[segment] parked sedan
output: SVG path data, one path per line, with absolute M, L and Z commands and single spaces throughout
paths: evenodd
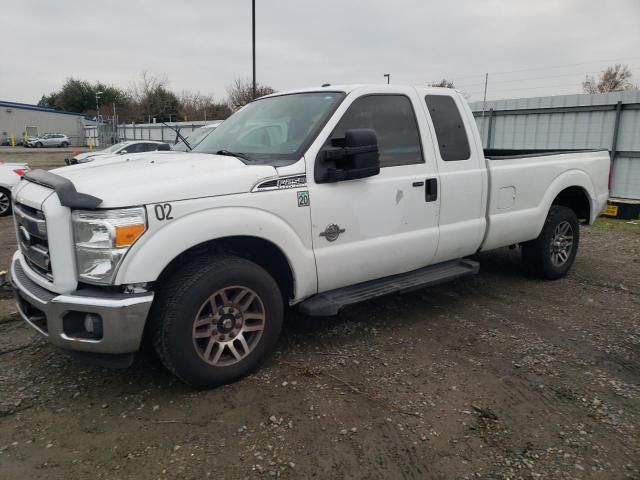
M 170 147 L 167 143 L 158 141 L 147 140 L 143 141 L 128 141 L 115 144 L 103 150 L 86 152 L 78 154 L 73 157 L 65 159 L 65 163 L 68 165 L 90 162 L 100 157 L 108 155 L 119 155 L 131 153 L 141 153 L 155 151 L 162 148 L 170 149 Z M 166 145 L 166 147 L 161 147 L 162 145 Z
M 11 190 L 13 186 L 19 182 L 23 174 L 29 170 L 29 167 L 24 163 L 6 163 L 0 162 L 0 217 L 6 216 L 11 213 Z
M 25 145 L 27 147 L 34 147 L 38 148 L 47 147 L 61 147 L 65 148 L 70 146 L 71 143 L 67 135 L 63 134 L 53 133 L 49 133 L 36 138 L 30 138 Z

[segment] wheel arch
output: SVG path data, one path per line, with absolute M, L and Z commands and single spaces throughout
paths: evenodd
M 538 211 L 538 217 L 536 222 L 537 228 L 536 237 L 540 234 L 547 216 L 550 210 L 553 205 L 566 206 L 574 211 L 579 220 L 585 220 L 588 224 L 594 220 L 593 215 L 596 199 L 594 187 L 589 176 L 585 171 L 578 169 L 572 169 L 562 173 L 551 182 L 544 195 Z
M 231 254 L 252 261 L 266 270 L 275 280 L 279 285 L 284 298 L 290 300 L 295 298 L 295 286 L 293 270 L 284 252 L 276 245 L 270 241 L 259 237 L 244 235 L 233 235 L 235 236 L 222 237 L 203 242 L 187 249 L 179 254 L 165 266 L 155 282 L 156 285 L 161 285 L 176 271 L 186 263 L 207 255 L 224 253 Z
M 579 220 L 583 220 L 589 222 L 591 215 L 591 203 L 588 194 L 584 188 L 580 186 L 570 186 L 558 193 L 552 202 L 552 205 L 564 206 L 573 210 Z

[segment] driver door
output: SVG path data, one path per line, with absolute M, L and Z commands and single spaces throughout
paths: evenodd
M 311 212 L 313 245 L 317 268 L 319 293 L 345 286 L 409 271 L 428 265 L 434 256 L 438 245 L 438 220 L 439 198 L 429 198 L 426 191 L 428 179 L 437 182 L 432 153 L 423 151 L 421 133 L 427 131 L 422 115 L 416 116 L 415 111 L 420 105 L 413 89 L 396 88 L 396 93 L 365 93 L 350 101 L 348 97 L 322 132 L 325 140 L 318 150 L 310 149 L 307 165 Z M 380 155 L 380 174 L 366 178 L 328 183 L 315 183 L 313 161 L 321 149 L 344 136 L 344 131 L 358 128 L 375 129 Z

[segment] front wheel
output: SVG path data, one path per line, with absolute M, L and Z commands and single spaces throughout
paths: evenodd
M 241 258 L 227 255 L 217 255 L 198 258 L 180 270 L 158 291 L 151 314 L 153 344 L 163 364 L 178 377 L 192 386 L 202 388 L 212 387 L 231 382 L 245 376 L 259 366 L 275 347 L 282 327 L 283 313 L 283 302 L 277 283 L 263 268 L 252 262 Z
M 69 143 L 67 142 L 62 142 L 60 146 L 62 147 L 60 148 L 67 148 L 69 147 Z
M 11 214 L 11 203 L 10 192 L 4 188 L 0 188 L 0 217 L 7 216 Z
M 536 239 L 523 244 L 522 253 L 523 263 L 529 272 L 546 279 L 557 279 L 566 275 L 574 262 L 579 247 L 579 224 L 575 212 L 567 207 L 553 205 L 550 210 L 541 233 Z
M 43 146 L 44 145 L 40 142 L 37 142 L 35 146 L 38 148 L 42 148 Z

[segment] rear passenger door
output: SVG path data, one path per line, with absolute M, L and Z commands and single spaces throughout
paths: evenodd
M 364 92 L 357 97 L 347 98 L 319 136 L 320 145 L 315 143 L 306 155 L 312 226 L 312 236 L 317 268 L 318 286 L 320 292 L 417 269 L 430 263 L 436 251 L 438 240 L 438 197 L 426 198 L 427 180 L 437 183 L 431 158 L 425 155 L 421 130 L 427 126 L 423 116 L 415 114 L 420 105 L 414 89 L 389 88 L 390 93 Z M 322 147 L 340 141 L 347 129 L 370 128 L 376 131 L 380 155 L 381 170 L 379 175 L 367 178 L 329 183 L 315 183 L 313 163 Z
M 471 112 L 466 103 L 455 90 L 444 93 L 442 89 L 433 89 L 419 88 L 418 92 L 424 105 L 433 134 L 440 182 L 441 201 L 439 219 L 440 242 L 433 263 L 458 258 L 475 253 L 481 244 L 485 229 L 486 188 L 487 182 L 483 150 L 477 143 L 476 126 Z

